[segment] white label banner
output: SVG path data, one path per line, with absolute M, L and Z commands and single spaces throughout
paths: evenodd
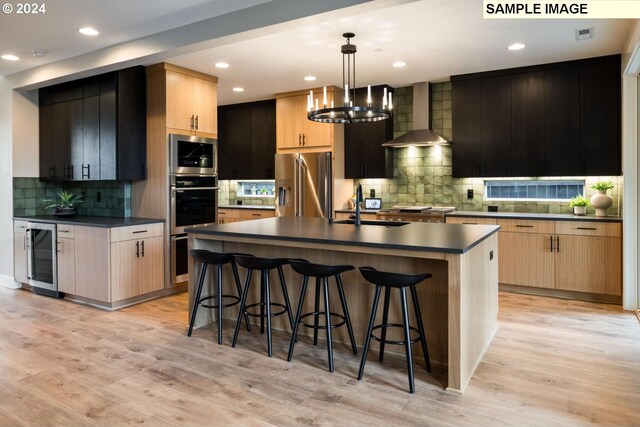
M 483 9 L 483 19 L 490 19 L 640 19 L 640 0 L 597 0 L 573 1 L 516 1 L 494 0 L 484 0 Z

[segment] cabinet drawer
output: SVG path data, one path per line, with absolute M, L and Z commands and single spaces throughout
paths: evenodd
M 219 207 L 218 212 L 218 218 L 239 218 L 240 213 L 238 209 L 220 209 Z
M 533 220 L 515 219 L 499 219 L 496 223 L 502 227 L 500 231 L 530 233 L 535 233 L 554 234 L 554 221 Z
M 585 236 L 596 236 L 621 237 L 621 223 L 607 222 L 569 221 L 556 221 L 555 226 L 556 234 L 580 235 Z
M 62 224 L 58 224 L 57 227 L 57 237 L 60 238 L 74 238 L 75 236 L 75 227 L 72 225 Z
M 128 240 L 141 239 L 163 235 L 163 231 L 164 223 L 155 223 L 153 224 L 148 224 L 125 227 L 118 227 L 110 229 L 110 236 L 111 242 L 115 242 Z
M 20 232 L 24 233 L 28 227 L 28 222 L 19 220 L 21 221 L 16 220 L 15 222 L 14 220 L 14 232 Z
M 275 212 L 270 210 L 261 210 L 248 209 L 244 210 L 240 210 L 240 214 L 239 218 L 243 220 L 247 220 L 274 217 Z
M 496 225 L 496 218 L 486 218 L 464 217 L 446 217 L 446 223 L 456 224 L 483 225 Z

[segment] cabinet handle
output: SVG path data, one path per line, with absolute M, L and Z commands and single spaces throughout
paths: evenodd
M 69 166 L 69 174 L 68 179 L 73 180 L 73 164 Z
M 142 257 L 146 256 L 144 254 L 144 241 L 145 240 L 141 241 L 141 255 Z
M 140 247 L 139 242 L 138 240 L 136 243 L 136 257 L 139 258 L 140 253 L 139 251 Z
M 299 141 L 299 146 L 303 145 L 302 144 L 302 134 L 299 134 L 299 139 L 298 143 Z
M 302 134 L 302 145 L 305 146 L 306 144 L 306 135 L 304 134 Z
M 56 251 L 57 253 L 61 253 L 61 249 L 60 251 L 59 246 L 60 243 L 57 239 L 56 242 Z
M 194 115 L 191 115 L 190 121 L 191 120 L 190 128 L 193 129 L 194 129 Z
M 598 229 L 594 227 L 577 227 L 578 230 L 588 230 L 595 231 Z
M 134 234 L 145 233 L 149 231 L 147 230 L 140 230 L 138 231 L 133 231 L 132 234 Z
M 556 247 L 556 251 L 559 252 L 560 252 L 560 238 L 558 235 L 557 238 L 556 243 L 557 241 Z
M 261 216 L 261 214 L 259 213 L 253 213 L 250 215 L 255 216 Z
M 554 247 L 553 246 L 553 236 L 550 236 L 550 252 L 553 252 Z
M 90 164 L 86 164 L 88 165 L 86 167 L 83 163 L 82 165 L 82 179 L 86 178 L 89 179 L 90 179 Z M 86 176 L 85 173 L 85 168 L 87 171 Z
M 58 233 L 67 233 L 70 231 L 66 230 L 58 230 Z
M 516 224 L 516 227 L 521 228 L 532 228 L 535 226 L 531 225 L 522 225 L 518 224 L 517 226 Z
M 478 223 L 470 222 L 464 222 L 461 224 L 466 225 L 478 225 Z
M 25 236 L 23 238 L 23 250 L 27 251 L 26 250 L 26 233 Z
M 197 114 L 195 117 L 195 129 L 198 130 L 199 128 L 199 117 Z

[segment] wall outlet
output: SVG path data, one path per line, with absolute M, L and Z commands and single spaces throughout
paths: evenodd
M 491 212 L 498 212 L 498 206 L 497 206 L 492 205 L 488 206 L 488 211 Z
M 474 195 L 474 190 L 472 189 L 468 189 L 467 192 L 467 199 L 473 199 Z
M 370 198 L 375 198 L 375 193 L 376 195 L 375 189 L 370 189 Z

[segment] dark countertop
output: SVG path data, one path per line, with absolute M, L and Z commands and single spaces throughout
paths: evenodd
M 252 209 L 271 210 L 275 210 L 275 206 L 273 205 L 219 205 L 218 208 L 225 209 Z
M 594 215 L 577 216 L 572 214 L 557 214 L 535 213 L 500 212 L 471 211 L 456 211 L 446 214 L 446 217 L 468 217 L 485 218 L 508 219 L 523 219 L 563 221 L 591 221 L 614 222 L 622 222 L 622 217 L 617 216 L 597 217 Z
M 186 232 L 215 236 L 246 237 L 267 240 L 285 240 L 351 246 L 406 250 L 412 250 L 453 253 L 461 254 L 466 252 L 485 239 L 499 230 L 500 226 L 488 225 L 471 225 L 427 223 L 410 223 L 397 227 L 389 227 L 374 225 L 363 225 L 358 228 L 349 224 L 329 224 L 327 219 L 303 217 L 277 217 L 258 220 L 186 229 Z
M 163 219 L 140 218 L 130 217 L 131 218 L 113 217 L 85 216 L 80 215 L 69 218 L 59 218 L 53 215 L 41 215 L 39 216 L 17 216 L 12 219 L 17 220 L 24 220 L 34 222 L 54 223 L 74 225 L 96 227 L 112 228 L 119 227 L 131 226 L 163 222 Z

